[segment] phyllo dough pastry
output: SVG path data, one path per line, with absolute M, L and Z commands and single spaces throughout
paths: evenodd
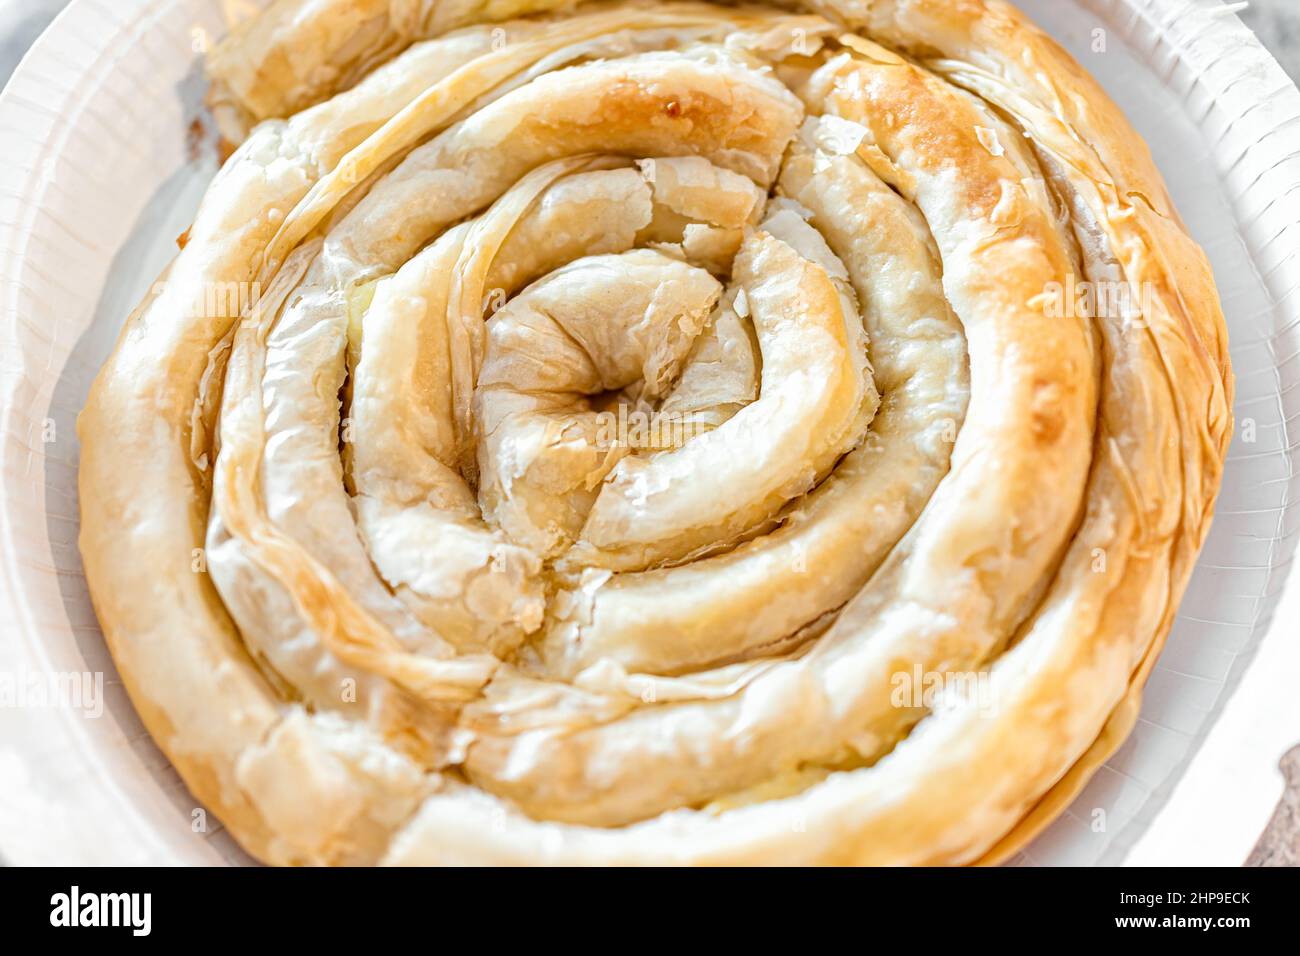
M 121 674 L 144 721 L 191 789 L 250 852 L 269 863 L 938 864 L 999 861 L 1045 826 L 1123 739 L 1206 534 L 1230 436 L 1232 388 L 1223 321 L 1209 267 L 1178 218 L 1145 146 L 1092 79 L 1053 42 L 1002 0 L 812 0 L 805 8 L 656 2 L 574 5 L 547 0 L 277 0 L 211 56 L 212 105 L 235 151 L 212 184 L 181 252 L 128 323 L 81 416 L 81 545 L 95 605 Z

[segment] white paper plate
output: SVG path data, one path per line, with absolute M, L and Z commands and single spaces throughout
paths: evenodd
M 0 853 L 14 863 L 204 863 L 249 861 L 217 823 L 206 819 L 145 731 L 119 683 L 89 604 L 76 545 L 77 524 L 75 416 L 123 321 L 171 255 L 216 167 L 213 144 L 203 130 L 201 52 L 252 0 L 75 0 L 32 50 L 0 98 L 0 464 L 0 679 L 15 687 L 50 674 L 103 673 L 105 684 L 102 716 L 72 707 L 5 706 L 0 684 Z M 1300 93 L 1232 12 L 1216 0 L 1023 0 L 1020 4 L 1096 75 L 1149 141 L 1187 225 L 1211 256 L 1228 318 L 1238 383 L 1237 432 L 1212 533 L 1166 649 L 1149 683 L 1139 726 L 1066 813 L 1016 860 L 1023 863 L 1241 863 L 1264 827 L 1282 790 L 1277 760 L 1300 736 L 1300 698 L 1291 685 L 1300 671 L 1300 595 L 1283 591 L 1300 521 L 1296 503 L 1300 359 Z

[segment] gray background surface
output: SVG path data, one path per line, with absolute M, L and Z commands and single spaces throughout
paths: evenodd
M 1253 29 L 1263 42 L 1274 54 L 1291 77 L 1300 81 L 1300 0 L 1254 0 L 1239 16 Z
M 68 0 L 0 0 L 0 87 L 6 82 L 26 51 L 52 19 L 67 4 Z

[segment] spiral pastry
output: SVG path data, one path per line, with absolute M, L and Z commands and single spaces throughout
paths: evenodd
M 811 0 L 806 9 L 649 2 L 574 6 L 549 0 L 279 0 L 211 56 L 212 107 L 236 150 L 215 180 L 174 263 L 130 320 L 81 417 L 82 554 L 96 607 L 123 678 L 145 722 L 190 787 L 252 854 L 272 863 L 961 863 L 999 860 L 1043 826 L 1122 740 L 1207 530 L 1232 426 L 1225 330 L 1208 264 L 1181 224 L 1144 145 L 1094 82 L 1052 41 L 1001 0 Z M 1137 290 L 1102 307 L 1077 290 Z

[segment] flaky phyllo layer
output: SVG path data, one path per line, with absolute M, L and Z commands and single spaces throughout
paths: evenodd
M 274 863 L 961 863 L 1000 858 L 1046 823 L 1129 731 L 1147 675 L 1206 533 L 1231 428 L 1226 336 L 1208 265 L 1183 228 L 1144 146 L 1098 87 L 1063 51 L 1001 0 L 820 0 L 806 10 L 643 2 L 576 6 L 542 0 L 279 0 L 211 57 L 214 108 L 236 150 L 213 183 L 179 257 L 129 322 L 82 415 L 82 549 L 96 606 L 121 673 L 145 722 L 193 791 L 255 856 Z

